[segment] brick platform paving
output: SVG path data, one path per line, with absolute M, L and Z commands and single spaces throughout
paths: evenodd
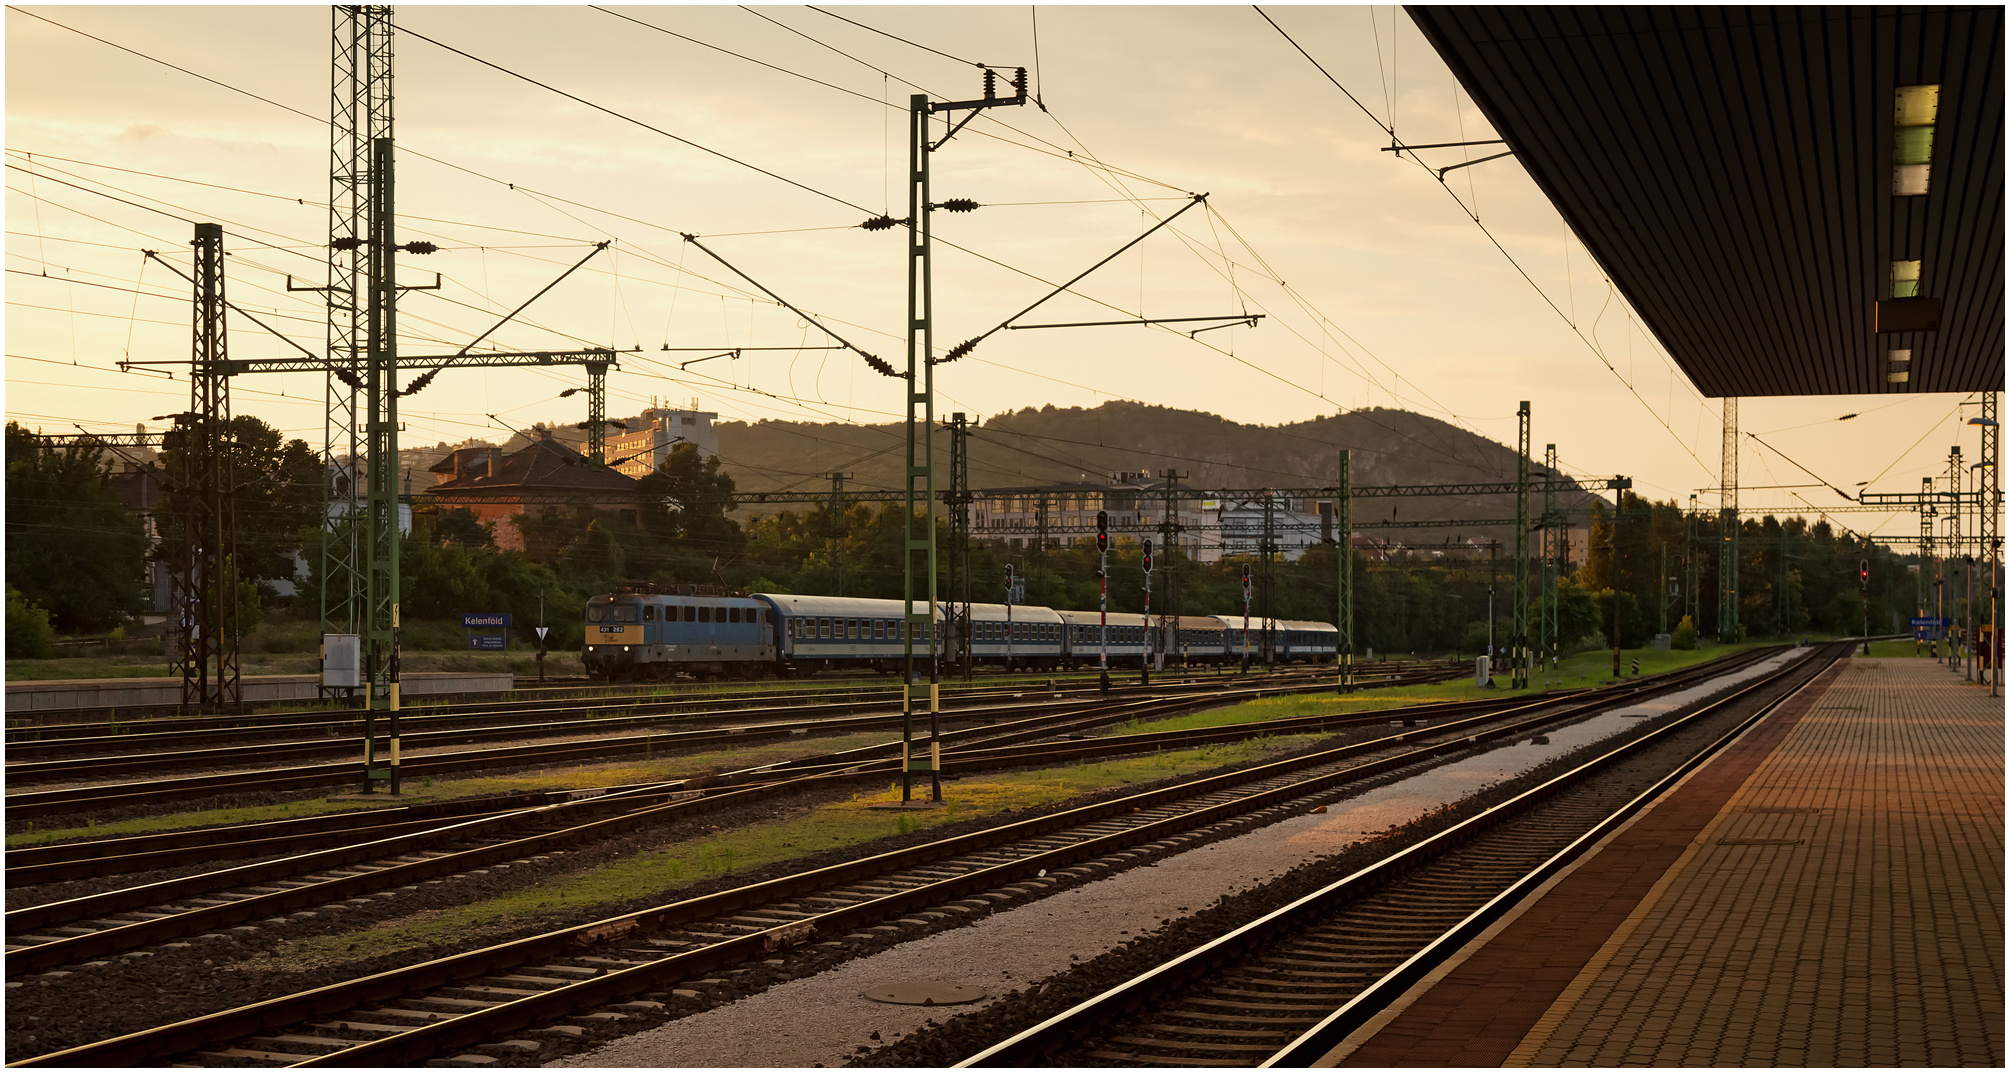
M 1680 787 L 1416 994 L 1405 1008 L 1364 1031 L 1333 1055 L 1342 1065 L 2003 1065 L 2004 706 L 1926 660 L 1848 660 Z

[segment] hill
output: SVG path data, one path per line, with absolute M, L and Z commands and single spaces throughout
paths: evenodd
M 1326 487 L 1337 481 L 1337 450 L 1351 449 L 1353 485 L 1376 485 L 1513 481 L 1516 470 L 1515 450 L 1438 419 L 1402 410 L 1377 408 L 1275 426 L 1246 425 L 1209 414 L 1114 400 L 1095 408 L 1029 408 L 988 418 L 971 432 L 969 479 L 973 490 L 1107 479 L 1113 474 L 1178 470 L 1184 486 L 1203 488 Z M 847 489 L 899 489 L 906 448 L 903 427 L 765 421 L 717 424 L 723 466 L 743 491 L 827 492 L 831 471 L 850 472 Z M 1356 522 L 1416 519 L 1513 519 L 1513 495 L 1496 496 L 1356 499 Z M 1419 544 L 1483 535 L 1508 538 L 1508 527 L 1419 528 L 1392 533 Z M 947 463 L 948 433 L 936 432 L 937 459 Z M 1572 495 L 1571 505 L 1588 505 L 1588 496 Z M 938 474 L 939 485 L 947 480 L 946 464 Z M 1531 475 L 1546 473 L 1538 462 Z

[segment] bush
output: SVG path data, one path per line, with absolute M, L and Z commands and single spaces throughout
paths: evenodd
M 32 605 L 19 590 L 10 585 L 6 589 L 6 658 L 48 658 L 55 637 L 48 610 Z
M 1674 650 L 1694 650 L 1697 646 L 1698 636 L 1697 631 L 1690 617 L 1685 615 L 1674 630 L 1671 636 L 1671 645 Z

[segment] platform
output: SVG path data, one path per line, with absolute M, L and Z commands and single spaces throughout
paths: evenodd
M 1634 819 L 1316 1064 L 1323 1066 L 1867 1066 L 2002 1066 L 2004 1062 L 2004 701 L 1921 658 L 1845 660 Z

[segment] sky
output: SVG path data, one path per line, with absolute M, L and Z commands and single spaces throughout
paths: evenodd
M 886 423 L 903 415 L 902 389 L 824 333 L 904 365 L 905 232 L 859 228 L 871 216 L 905 217 L 909 97 L 981 98 L 981 64 L 1026 69 L 1037 104 L 986 109 L 929 156 L 933 200 L 974 199 L 976 212 L 932 214 L 935 347 L 990 333 L 968 356 L 936 367 L 938 415 L 1134 400 L 1274 425 L 1370 406 L 1415 409 L 1513 446 L 1518 401 L 1532 402 L 1534 453 L 1555 442 L 1566 473 L 1631 476 L 1640 495 L 1716 507 L 1722 402 L 1699 396 L 1511 157 L 1433 174 L 1499 146 L 1386 153 L 1392 135 L 1411 145 L 1494 139 L 1484 118 L 1399 8 L 1283 7 L 675 7 L 413 6 L 394 9 L 397 240 L 441 247 L 398 260 L 405 293 L 398 305 L 401 355 L 451 354 L 529 302 L 483 344 L 510 350 L 636 348 L 609 377 L 609 417 L 694 402 L 724 419 Z M 321 285 L 327 269 L 331 11 L 322 6 L 132 7 L 24 5 L 6 13 L 6 414 L 45 432 L 125 431 L 189 407 L 190 295 L 192 224 L 216 221 L 225 231 L 232 359 L 325 351 Z M 1743 510 L 1803 514 L 1844 504 L 1834 488 L 1908 492 L 1945 471 L 1949 446 L 1978 451 L 1962 395 L 1741 399 Z M 452 369 L 400 404 L 405 445 L 507 437 L 512 429 L 584 420 L 583 370 Z M 321 447 L 325 376 L 299 371 L 235 377 L 232 406 Z M 1255 315 L 1260 320 L 995 331 L 1000 325 Z M 1915 515 L 1848 513 L 1833 520 L 1861 533 L 1917 533 Z M 1071 290 L 1014 316 L 1107 257 Z

